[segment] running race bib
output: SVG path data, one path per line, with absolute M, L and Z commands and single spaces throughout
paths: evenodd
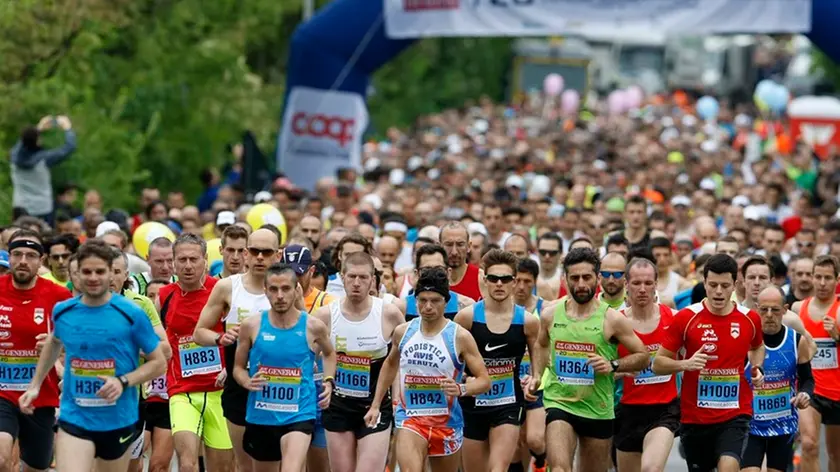
M 0 390 L 7 391 L 25 391 L 34 375 L 38 360 L 38 356 L 36 350 L 0 350 Z
M 149 397 L 153 396 L 168 400 L 169 396 L 168 397 L 167 389 L 166 374 L 163 375 L 151 380 L 148 384 L 146 392 Z
M 634 376 L 633 384 L 637 386 L 666 383 L 670 381 L 672 377 L 672 374 L 664 375 L 657 375 L 652 371 L 653 359 L 655 356 L 655 352 L 652 352 L 650 356 L 650 363 L 648 367 L 643 370 L 638 374 Z
M 554 348 L 555 361 L 554 366 L 558 381 L 564 383 L 572 385 L 587 386 L 595 385 L 595 371 L 587 363 L 590 354 L 595 354 L 595 345 L 591 343 L 576 343 L 556 341 Z
M 739 396 L 740 378 L 741 374 L 735 369 L 703 369 L 699 375 L 698 388 L 698 407 L 714 409 L 733 409 L 739 407 Z
M 515 359 L 485 359 L 485 362 L 491 382 L 491 388 L 486 392 L 477 396 L 475 400 L 476 407 L 490 407 L 511 404 L 516 402 L 516 397 L 514 385 Z
M 817 347 L 816 353 L 811 361 L 811 365 L 814 370 L 821 370 L 834 369 L 838 367 L 838 355 L 837 342 L 830 338 L 816 338 L 815 340 Z
M 526 349 L 526 351 L 520 363 L 519 376 L 520 379 L 530 375 L 531 364 L 531 360 L 530 355 Z
M 109 402 L 104 399 L 97 396 L 97 392 L 105 383 L 97 377 L 102 376 L 115 377 L 115 359 L 95 360 L 88 360 L 76 358 L 72 358 L 70 362 L 70 369 L 72 380 L 72 391 L 75 403 L 81 407 L 101 407 L 114 405 L 116 402 Z
M 260 366 L 257 373 L 266 381 L 260 392 L 256 392 L 255 408 L 257 409 L 278 412 L 298 412 L 299 395 L 301 383 L 301 370 L 297 368 L 280 368 Z
M 192 336 L 179 337 L 178 349 L 181 366 L 182 377 L 187 378 L 195 375 L 215 373 L 221 372 L 222 368 L 218 346 L 201 346 L 195 343 Z
M 440 386 L 441 377 L 434 376 L 406 375 L 403 382 L 403 394 L 405 401 L 406 415 L 410 417 L 417 416 L 437 416 L 449 414 L 449 406 L 448 401 Z
M 765 382 L 760 389 L 755 387 L 753 399 L 754 419 L 766 421 L 786 418 L 792 416 L 792 411 L 790 402 L 791 398 L 791 387 L 788 380 L 773 382 Z
M 368 398 L 370 395 L 370 365 L 371 361 L 370 357 L 356 356 L 349 354 L 338 354 L 337 358 L 335 382 L 336 393 L 343 396 L 358 398 Z

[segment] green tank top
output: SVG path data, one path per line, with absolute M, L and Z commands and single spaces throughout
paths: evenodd
M 604 339 L 603 325 L 609 305 L 602 302 L 591 316 L 584 320 L 573 320 L 566 316 L 566 299 L 557 304 L 554 316 L 554 322 L 549 334 L 549 348 L 550 352 L 549 375 L 545 376 L 544 402 L 546 408 L 557 408 L 577 416 L 590 419 L 614 419 L 614 374 L 595 374 L 594 369 L 586 363 L 589 354 L 597 354 L 608 360 L 617 359 L 617 346 Z

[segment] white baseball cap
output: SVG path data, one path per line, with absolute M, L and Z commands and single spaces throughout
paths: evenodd
M 743 195 L 736 195 L 732 200 L 732 205 L 740 206 L 743 207 L 747 207 L 751 205 L 750 199 L 747 196 Z
M 690 198 L 684 195 L 678 195 L 671 197 L 670 204 L 672 207 L 681 206 L 691 207 L 691 202 Z
M 117 223 L 112 221 L 104 221 L 97 226 L 95 234 L 95 237 L 99 238 L 109 231 L 115 230 L 119 230 L 121 229 Z
M 254 196 L 254 202 L 257 203 L 262 203 L 266 202 L 271 201 L 273 197 L 271 193 L 267 191 L 259 191 L 261 192 L 257 192 Z
M 232 225 L 236 223 L 236 215 L 231 211 L 222 211 L 217 214 L 216 220 L 216 226 L 228 225 Z
M 516 187 L 522 189 L 524 186 L 524 179 L 520 176 L 515 174 L 507 177 L 505 184 L 505 187 Z

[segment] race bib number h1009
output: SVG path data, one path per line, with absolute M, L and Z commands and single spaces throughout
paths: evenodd
M 739 401 L 740 375 L 736 369 L 711 369 L 701 371 L 698 382 L 698 407 L 702 408 L 719 409 L 735 409 L 740 407 Z

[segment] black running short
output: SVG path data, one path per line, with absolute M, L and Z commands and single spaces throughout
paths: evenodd
M 21 461 L 25 464 L 34 469 L 44 470 L 49 468 L 53 456 L 54 434 L 53 427 L 55 423 L 55 409 L 51 407 L 44 407 L 36 408 L 31 416 L 21 413 L 17 405 L 5 399 L 0 399 L 0 432 L 6 432 L 19 441 Z
M 571 425 L 574 431 L 578 436 L 596 439 L 609 439 L 613 437 L 614 423 L 614 419 L 593 419 L 581 417 L 557 408 L 546 408 L 546 425 L 554 421 L 563 421 Z
M 135 441 L 143 432 L 143 426 L 140 422 L 128 427 L 107 431 L 90 431 L 63 421 L 59 420 L 59 428 L 68 434 L 75 437 L 92 442 L 95 447 L 95 457 L 108 461 L 116 460 L 120 458 L 125 454 Z
M 371 428 L 366 425 L 364 421 L 364 416 L 367 412 L 367 408 L 349 408 L 344 406 L 349 400 L 334 401 L 338 399 L 333 395 L 330 407 L 321 413 L 321 424 L 326 431 L 333 432 L 353 432 L 356 439 L 358 440 L 375 433 L 385 431 L 393 425 L 394 418 L 392 404 L 389 398 L 383 401 L 380 411 L 380 417 L 379 421 L 375 427 Z
M 656 405 L 638 405 L 620 404 L 616 410 L 616 430 L 615 441 L 616 449 L 625 452 L 634 452 L 641 453 L 645 437 L 653 429 L 663 427 L 674 433 L 679 428 L 680 418 L 680 412 L 679 397 L 669 403 Z
M 716 469 L 721 456 L 730 456 L 741 462 L 748 439 L 750 416 L 742 415 L 725 422 L 712 424 L 682 424 L 681 433 L 681 442 L 685 446 L 686 462 L 691 472 L 708 472 Z
M 156 428 L 170 430 L 171 426 L 169 407 L 169 403 L 157 402 L 146 402 L 145 411 L 145 416 L 146 420 L 145 425 L 145 430 L 151 432 Z
M 510 405 L 503 408 L 493 408 L 486 412 L 482 412 L 480 408 L 473 410 L 463 410 L 464 422 L 463 434 L 464 438 L 479 441 L 484 441 L 488 439 L 492 428 L 504 425 L 509 425 L 520 426 L 524 420 L 524 410 L 523 406 L 517 405 Z
M 758 436 L 750 434 L 747 441 L 747 445 L 741 461 L 741 469 L 750 467 L 761 468 L 766 454 L 767 462 L 767 468 L 785 471 L 789 470 L 789 466 L 792 464 L 794 453 L 793 443 L 794 439 L 794 435 L 784 435 L 769 437 Z
M 243 449 L 250 457 L 256 461 L 265 462 L 274 462 L 282 460 L 281 446 L 280 445 L 282 437 L 286 434 L 293 432 L 301 432 L 311 436 L 314 432 L 315 420 L 310 420 L 279 426 L 272 426 L 248 424 L 245 428 L 243 439 Z
M 840 401 L 835 401 L 820 395 L 815 394 L 809 403 L 821 414 L 821 423 L 825 425 L 840 425 Z
M 233 424 L 243 427 L 247 425 L 246 418 L 248 395 L 248 391 L 231 378 L 229 377 L 224 388 L 221 399 L 224 417 Z

